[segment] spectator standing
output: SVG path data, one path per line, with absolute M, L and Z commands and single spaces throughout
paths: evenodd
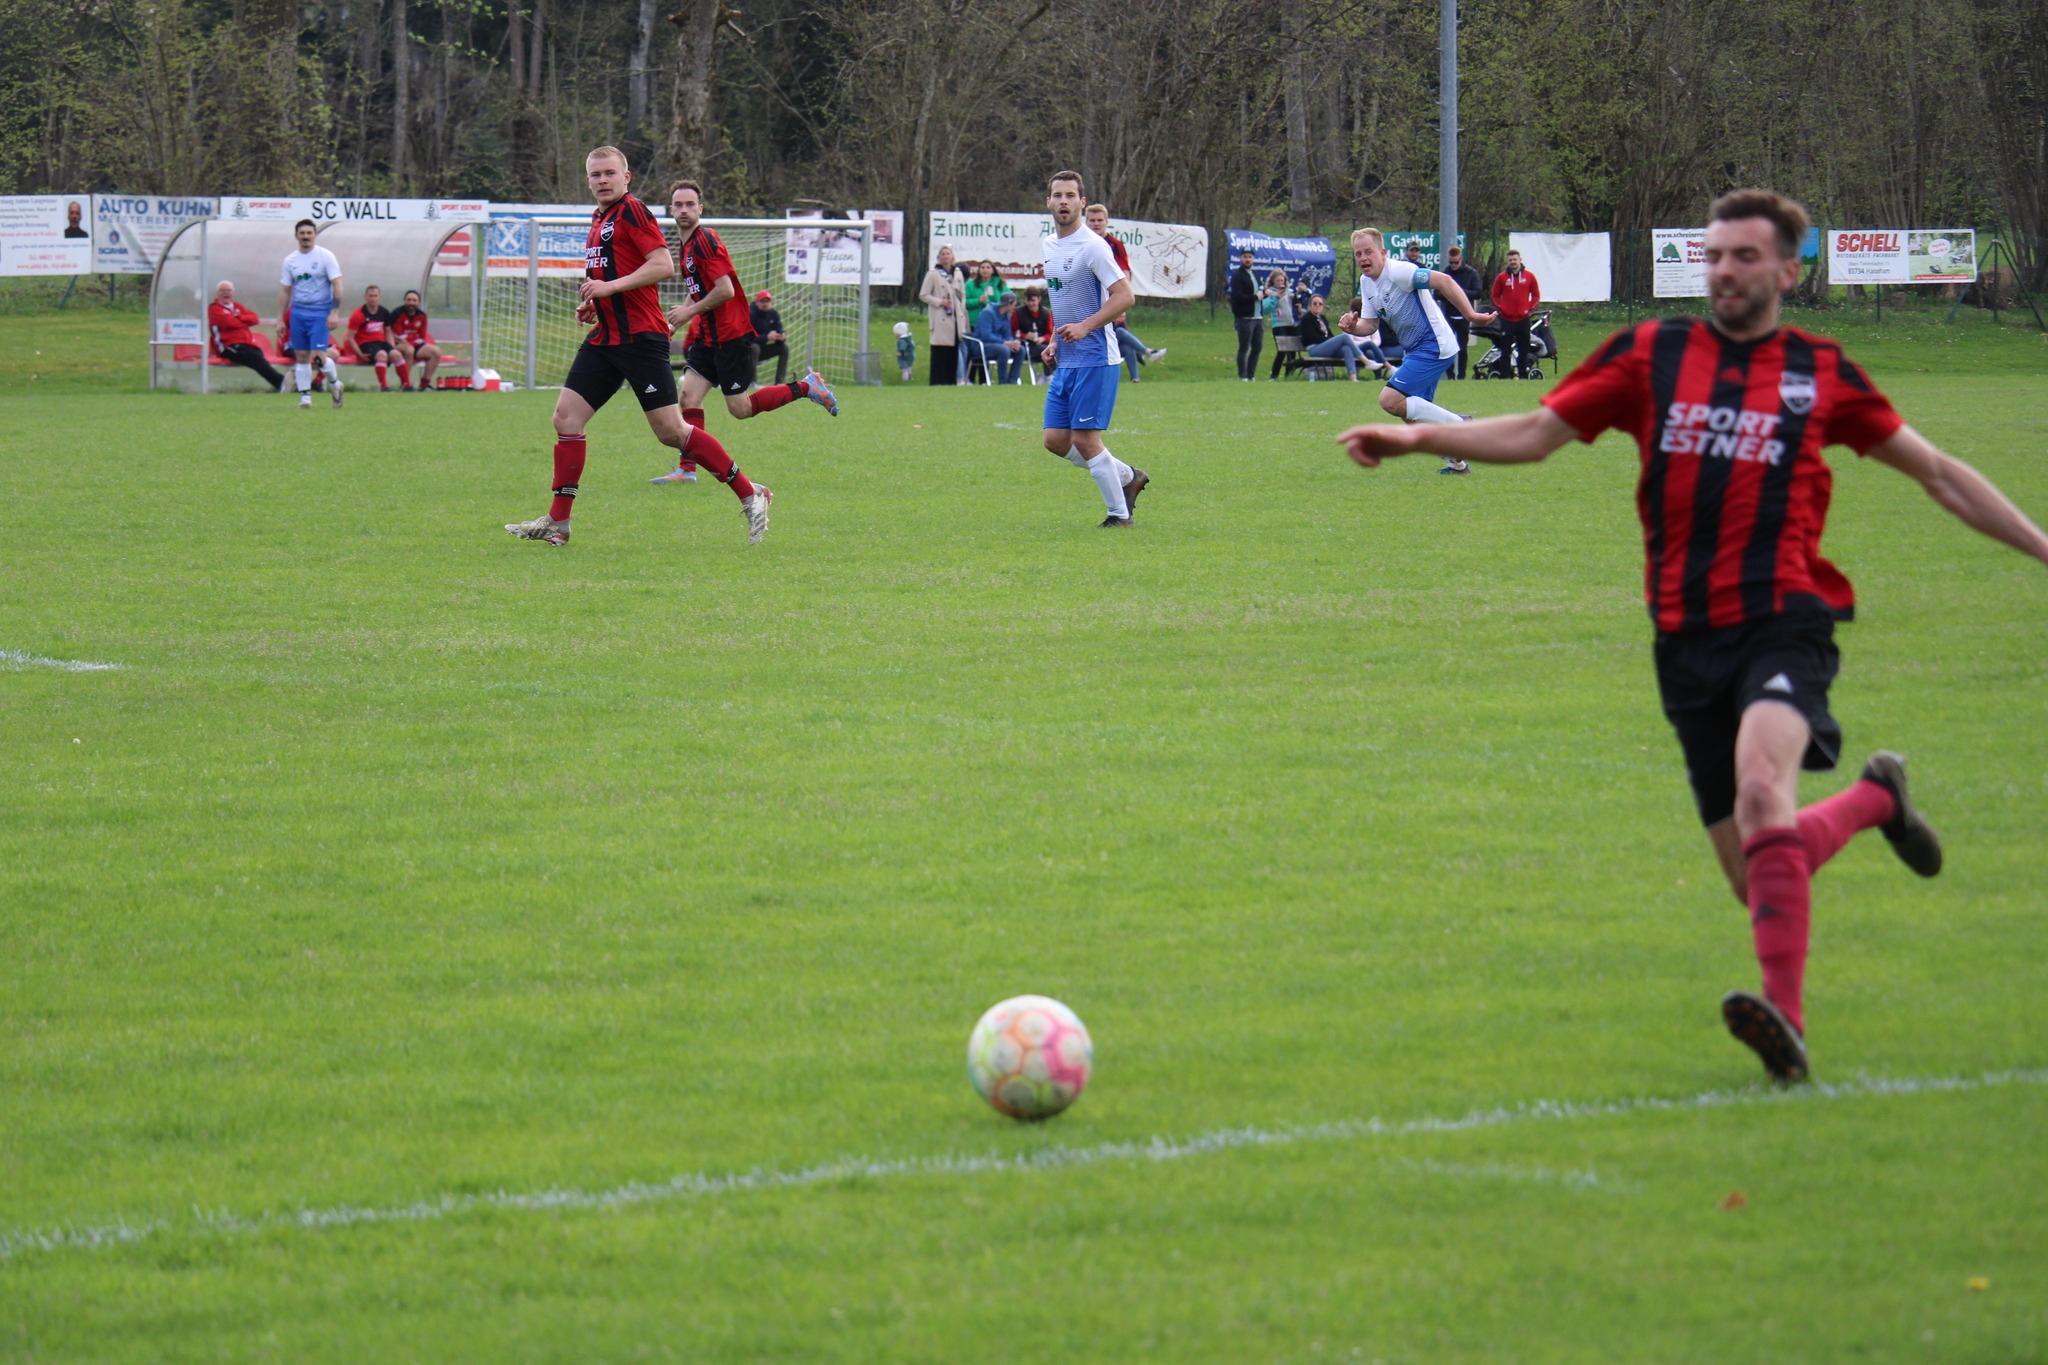
M 1479 273 L 1464 260 L 1462 249 L 1454 245 L 1447 249 L 1445 273 L 1464 290 L 1468 298 L 1478 298 L 1482 283 Z M 1470 323 L 1461 313 L 1448 318 L 1456 339 L 1457 351 L 1452 377 L 1461 380 L 1467 377 L 1468 353 L 1470 342 Z
M 758 348 L 758 361 L 773 357 L 776 361 L 775 384 L 784 383 L 789 359 L 786 330 L 777 310 L 772 307 L 773 300 L 771 291 L 761 290 L 756 293 L 749 310 Z
M 1042 306 L 1043 294 L 1036 286 L 1024 290 L 1023 303 L 1011 314 L 1012 331 L 1024 345 L 1026 361 L 1041 363 L 1050 374 L 1055 369 L 1055 356 L 1047 349 L 1053 337 L 1053 326 L 1050 310 Z
M 1540 287 L 1534 274 L 1526 269 L 1520 252 L 1511 250 L 1506 257 L 1507 268 L 1497 276 L 1491 287 L 1491 296 L 1499 313 L 1513 372 L 1517 378 L 1527 377 L 1531 345 L 1531 315 L 1541 302 Z
M 935 264 L 927 273 L 920 287 L 919 298 L 927 307 L 928 338 L 931 354 L 928 384 L 934 386 L 960 383 L 958 360 L 964 328 L 963 314 L 966 282 L 950 247 L 941 247 Z
M 910 324 L 906 321 L 899 321 L 891 328 L 895 339 L 895 349 L 902 381 L 906 383 L 911 381 L 915 360 L 915 346 L 912 337 Z
M 209 330 L 214 354 L 235 364 L 254 370 L 277 391 L 283 391 L 284 375 L 270 366 L 261 348 L 254 343 L 251 330 L 260 320 L 253 310 L 235 300 L 233 281 L 222 280 L 218 285 L 215 298 L 208 308 Z
M 1300 333 L 1299 319 L 1295 294 L 1283 269 L 1275 268 L 1268 275 L 1262 309 L 1271 324 L 1276 343 L 1269 379 L 1278 380 L 1284 357 L 1277 343 L 1280 336 L 1298 337 Z
M 1255 255 L 1248 247 L 1240 253 L 1238 268 L 1230 275 L 1228 286 L 1228 298 L 1238 338 L 1236 362 L 1239 379 L 1248 383 L 1254 379 L 1262 345 L 1265 323 L 1261 307 L 1262 293 L 1253 273 Z
M 977 344 L 976 353 L 993 383 L 1016 384 L 1020 381 L 1023 344 L 1014 334 L 1011 317 L 1016 301 L 1014 293 L 1006 291 L 999 295 L 996 304 L 983 308 L 973 334 Z

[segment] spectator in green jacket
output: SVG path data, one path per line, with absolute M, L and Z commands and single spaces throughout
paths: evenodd
M 1005 287 L 992 260 L 984 260 L 975 265 L 973 277 L 966 282 L 965 303 L 970 331 L 976 326 L 983 309 L 996 303 Z

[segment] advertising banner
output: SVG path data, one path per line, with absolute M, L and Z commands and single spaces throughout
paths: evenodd
M 0 196 L 0 276 L 71 275 L 92 272 L 91 195 Z
M 1231 272 L 1237 270 L 1243 252 L 1248 249 L 1254 254 L 1253 277 L 1262 286 L 1274 268 L 1285 270 L 1291 284 L 1328 299 L 1337 274 L 1337 251 L 1326 238 L 1282 238 L 1246 230 L 1228 229 L 1226 233 Z M 1356 272 L 1346 269 L 1347 280 Z
M 818 226 L 794 229 L 788 233 L 783 276 L 785 283 L 813 282 L 832 285 L 859 285 L 861 242 L 858 234 L 835 231 L 830 225 L 831 220 L 862 219 L 872 224 L 869 251 L 869 283 L 876 286 L 894 286 L 903 284 L 904 214 L 899 210 L 831 211 L 812 209 L 791 209 L 786 212 L 789 219 L 817 221 Z
M 232 196 L 221 200 L 220 217 L 236 221 L 279 221 L 289 223 L 308 218 L 323 227 L 331 222 L 469 222 L 490 219 L 493 208 L 487 200 L 460 200 L 315 197 L 268 197 Z
M 589 230 L 587 221 L 571 223 L 543 223 L 532 225 L 538 236 L 538 274 L 544 277 L 582 279 L 586 269 L 585 246 Z M 487 274 L 494 275 L 527 274 L 528 220 L 498 218 L 489 223 L 486 262 Z
M 1975 232 L 1967 229 L 1835 229 L 1827 233 L 1829 279 L 1834 284 L 1898 284 L 1971 282 L 1977 278 Z
M 926 265 L 934 261 L 940 248 L 950 246 L 961 264 L 991 259 L 1001 277 L 1013 283 L 1033 283 L 1043 279 L 1043 240 L 1054 233 L 1049 214 L 934 212 L 930 213 Z M 1107 233 L 1123 242 L 1130 258 L 1133 293 L 1141 297 L 1201 297 L 1206 289 L 1208 237 L 1205 227 L 1111 219 Z
M 1421 247 L 1421 264 L 1432 270 L 1440 270 L 1445 268 L 1439 231 L 1389 231 L 1383 233 L 1385 245 L 1395 259 L 1406 259 L 1406 249 L 1409 242 L 1418 242 Z M 1465 234 L 1459 233 L 1457 244 L 1462 251 L 1466 245 Z
M 1653 296 L 1659 298 L 1703 297 L 1707 295 L 1704 254 L 1704 229 L 1660 229 L 1652 229 L 1653 264 L 1652 269 Z
M 166 244 L 179 229 L 193 221 L 218 216 L 218 199 L 117 194 L 92 196 L 93 272 L 115 274 L 152 274 Z
M 1612 295 L 1611 242 L 1609 233 L 1567 234 L 1520 232 L 1510 232 L 1509 247 L 1521 253 L 1525 265 L 1536 277 L 1544 303 L 1608 300 Z

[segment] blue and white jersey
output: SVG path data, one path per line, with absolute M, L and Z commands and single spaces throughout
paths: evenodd
M 337 299 L 332 283 L 343 276 L 337 257 L 330 250 L 316 244 L 310 251 L 295 251 L 284 259 L 279 284 L 292 289 L 291 302 L 295 316 L 303 309 L 317 310 L 324 313 L 335 305 Z
M 1084 321 L 1102 309 L 1109 287 L 1125 277 L 1106 241 L 1084 225 L 1078 225 L 1069 235 L 1043 238 L 1042 247 L 1055 327 Z M 1105 325 L 1077 343 L 1057 342 L 1058 367 L 1118 366 L 1123 361 L 1111 326 Z
M 1390 259 L 1377 282 L 1362 273 L 1359 278 L 1362 317 L 1379 317 L 1384 329 L 1391 328 L 1398 342 L 1409 355 L 1436 356 L 1455 356 L 1458 344 L 1430 282 L 1431 271 L 1421 265 Z

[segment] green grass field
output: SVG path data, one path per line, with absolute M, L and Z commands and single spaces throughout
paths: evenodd
M 1702 839 L 1651 677 L 1628 444 L 1615 436 L 1533 468 L 1442 480 L 1427 460 L 1359 472 L 1329 438 L 1374 409 L 1374 386 L 1228 383 L 1228 328 L 1190 315 L 1141 329 L 1171 357 L 1119 403 L 1113 449 L 1155 476 L 1133 533 L 1104 533 L 1090 481 L 1037 448 L 1040 390 L 849 390 L 838 421 L 807 404 L 714 431 L 778 495 L 767 543 L 752 549 L 726 489 L 648 487 L 665 460 L 624 398 L 599 416 L 570 548 L 514 543 L 498 528 L 545 505 L 548 394 L 352 398 L 340 414 L 279 399 L 140 393 L 140 318 L 0 319 L 11 531 L 0 573 L 0 995 L 0 1359 L 31 1361 L 2040 1361 L 2048 1358 L 2048 942 L 2041 866 L 2048 801 L 2048 574 L 1959 526 L 1898 476 L 1840 452 L 1829 551 L 1860 589 L 1835 700 L 1853 754 L 1899 747 L 1948 846 L 1948 870 L 1923 884 L 1866 835 L 1818 879 L 1809 1010 L 1818 1086 L 1781 1094 L 1719 1026 L 1719 995 L 1755 981 L 1747 927 Z M 1849 338 L 1910 420 L 2048 516 L 2048 353 L 2034 334 L 1956 328 Z M 981 1105 L 962 1073 L 966 1032 L 989 1003 L 1027 990 L 1065 999 L 1094 1031 L 1096 1080 L 1067 1116 L 1021 1128 Z M 1526 408 L 1537 384 L 1449 386 L 1481 414 Z M 118 663 L 74 673 L 23 659 Z

